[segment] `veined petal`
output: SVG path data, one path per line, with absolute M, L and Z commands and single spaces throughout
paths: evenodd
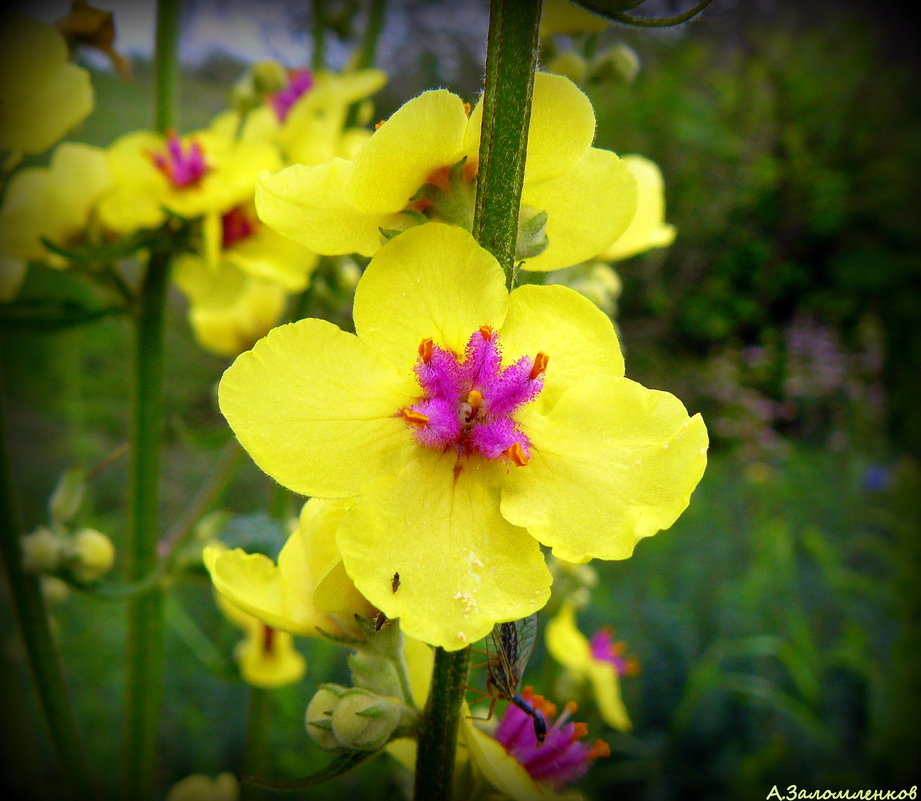
M 546 417 L 524 407 L 520 421 L 534 447 L 527 467 L 510 471 L 503 488 L 502 513 L 511 523 L 523 527 L 561 558 L 578 564 L 593 558 L 628 559 L 638 541 L 670 526 L 686 507 L 706 465 L 707 431 L 699 414 L 690 419 L 682 403 L 670 393 L 647 389 L 626 378 L 596 376 L 579 383 L 564 394 Z
M 379 228 L 387 226 L 387 218 L 378 214 L 368 214 L 358 211 L 350 205 L 345 196 L 344 185 L 352 168 L 350 163 L 340 158 L 326 164 L 318 165 L 294 165 L 274 174 L 265 173 L 261 175 L 256 188 L 256 205 L 258 216 L 270 227 L 319 254 L 336 255 L 356 252 L 367 256 L 374 255 L 383 240 Z
M 455 651 L 485 636 L 496 622 L 521 618 L 541 608 L 547 600 L 551 579 L 537 542 L 524 531 L 507 523 L 498 511 L 499 483 L 505 472 L 505 466 L 469 460 L 455 476 L 456 454 L 417 449 L 416 455 L 399 474 L 386 476 L 366 487 L 344 519 L 336 537 L 346 569 L 363 595 L 390 618 L 399 618 L 406 635 Z M 393 589 L 395 573 L 399 574 L 398 590 Z
M 524 183 L 545 181 L 563 175 L 575 166 L 591 145 L 595 135 L 595 116 L 590 100 L 568 77 L 538 71 L 535 77 L 529 128 Z M 464 141 L 464 152 L 475 158 L 479 150 L 482 119 L 482 98 L 471 114 Z
M 360 337 L 402 369 L 415 360 L 422 338 L 431 338 L 438 344 L 462 353 L 471 334 L 485 324 L 498 329 L 504 320 L 508 298 L 501 269 L 494 257 L 478 245 L 468 231 L 442 223 L 426 223 L 403 232 L 387 243 L 372 260 L 357 287 L 353 312 L 356 331 Z
M 616 333 L 610 319 L 590 301 L 572 289 L 557 285 L 526 285 L 515 288 L 509 297 L 508 313 L 500 331 L 506 359 L 514 359 L 521 355 L 535 356 L 540 351 L 550 358 L 544 376 L 544 386 L 537 401 L 544 408 L 550 408 L 570 386 L 587 377 L 600 374 L 624 376 L 624 363 Z
M 401 376 L 376 357 L 360 339 L 323 320 L 309 319 L 275 328 L 248 352 L 241 354 L 224 374 L 219 387 L 219 406 L 238 438 L 260 468 L 295 493 L 325 497 L 344 497 L 357 494 L 367 482 L 379 475 L 396 471 L 406 462 L 415 446 L 398 411 L 407 405 L 416 385 L 411 374 Z
M 353 170 L 347 186 L 347 200 L 358 211 L 368 214 L 391 214 L 401 211 L 434 170 L 455 163 L 461 156 L 467 119 L 462 99 L 447 90 L 428 90 L 405 103 L 377 130 L 355 157 Z
M 550 244 L 543 253 L 526 261 L 524 267 L 530 270 L 545 271 L 573 265 L 591 258 L 608 245 L 627 228 L 636 210 L 636 189 L 635 182 L 626 165 L 612 152 L 591 147 L 571 170 L 557 178 L 539 183 L 527 184 L 522 192 L 522 203 L 548 213 L 546 233 Z

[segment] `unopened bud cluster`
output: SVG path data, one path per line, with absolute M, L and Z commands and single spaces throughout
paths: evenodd
M 327 750 L 343 749 L 365 751 L 378 750 L 412 724 L 413 712 L 395 697 L 384 697 L 363 688 L 348 688 L 333 684 L 323 684 L 308 705 L 306 716 L 307 731 L 319 746 Z

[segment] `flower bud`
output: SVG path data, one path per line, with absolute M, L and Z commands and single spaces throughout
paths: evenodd
M 574 50 L 566 50 L 550 60 L 546 67 L 547 71 L 565 76 L 571 79 L 575 84 L 582 84 L 586 77 L 588 70 L 588 64 L 585 58 L 580 54 Z
M 239 783 L 233 774 L 225 772 L 220 774 L 215 778 L 201 774 L 191 774 L 173 785 L 166 797 L 166 801 L 238 801 L 240 794 Z
M 332 732 L 341 747 L 354 750 L 376 750 L 384 746 L 399 725 L 403 706 L 393 701 L 361 689 L 352 689 L 342 696 L 332 714 Z
M 272 60 L 266 60 L 253 63 L 251 70 L 252 82 L 255 91 L 261 94 L 266 94 L 282 90 L 288 83 L 288 76 L 285 69 L 279 62 Z
M 23 567 L 27 572 L 38 573 L 55 571 L 60 567 L 63 554 L 64 540 L 45 526 L 40 526 L 36 530 L 21 538 L 21 544 L 23 556 Z
M 322 748 L 326 750 L 334 750 L 340 746 L 332 730 L 331 716 L 342 695 L 346 692 L 346 688 L 332 684 L 326 684 L 320 686 L 308 705 L 306 712 L 306 726 L 309 736 Z
M 77 532 L 66 546 L 68 563 L 75 579 L 81 582 L 91 582 L 98 579 L 111 569 L 115 556 L 115 549 L 110 539 L 100 532 L 86 527 Z
M 51 575 L 43 575 L 40 582 L 41 591 L 45 601 L 48 606 L 61 605 L 69 598 L 70 592 L 70 588 L 66 582 L 55 576 Z
M 82 470 L 75 468 L 70 468 L 62 474 L 49 500 L 49 509 L 52 526 L 64 525 L 72 521 L 79 510 L 83 500 L 85 487 L 85 477 Z
M 617 43 L 600 51 L 593 57 L 589 65 L 589 75 L 591 79 L 596 81 L 613 80 L 631 84 L 640 70 L 640 60 L 635 50 L 623 43 Z

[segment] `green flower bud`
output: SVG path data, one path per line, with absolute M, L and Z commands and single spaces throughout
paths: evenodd
M 85 477 L 83 471 L 77 468 L 70 468 L 62 474 L 49 500 L 49 509 L 51 524 L 56 527 L 71 522 L 79 510 L 83 500 L 85 488 Z
M 326 684 L 320 686 L 308 705 L 306 713 L 306 726 L 309 736 L 322 748 L 326 750 L 336 750 L 340 745 L 333 732 L 331 719 L 333 712 L 341 697 L 346 692 L 346 688 L 332 684 Z
M 515 258 L 517 260 L 535 257 L 545 251 L 549 243 L 546 231 L 546 225 L 548 217 L 547 212 L 538 210 L 526 205 L 522 204 L 520 208 L 516 243 Z
M 566 50 L 561 53 L 550 60 L 547 65 L 547 71 L 565 76 L 571 79 L 575 84 L 582 84 L 586 77 L 588 70 L 588 64 L 585 58 L 580 54 L 574 50 Z
M 272 60 L 254 62 L 251 69 L 252 84 L 256 92 L 260 94 L 266 94 L 278 91 L 285 87 L 289 80 L 285 69 L 279 62 Z
M 23 556 L 23 567 L 28 572 L 39 573 L 56 571 L 61 565 L 63 554 L 64 540 L 46 527 L 40 526 L 36 530 L 21 538 L 21 544 Z
M 70 588 L 66 582 L 55 576 L 51 575 L 45 575 L 41 577 L 40 585 L 42 593 L 46 603 L 48 606 L 61 605 L 69 598 L 70 592 Z
M 600 51 L 593 57 L 589 65 L 589 77 L 594 81 L 614 80 L 629 84 L 634 80 L 640 69 L 640 62 L 637 53 L 630 47 L 623 43 L 617 43 Z
M 110 539 L 100 532 L 86 527 L 77 532 L 66 546 L 66 557 L 68 564 L 75 579 L 81 582 L 91 582 L 98 579 L 111 569 L 115 558 L 115 549 Z
M 383 747 L 389 740 L 400 723 L 404 706 L 393 701 L 361 689 L 351 689 L 342 697 L 331 715 L 332 732 L 341 747 L 353 750 L 376 750 Z

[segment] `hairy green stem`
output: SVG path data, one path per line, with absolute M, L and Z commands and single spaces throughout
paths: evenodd
M 312 44 L 311 69 L 315 71 L 322 70 L 325 64 L 326 6 L 326 0 L 312 0 L 311 4 L 312 10 L 312 20 L 311 24 Z
M 414 801 L 451 801 L 458 724 L 464 696 L 470 657 L 469 647 L 452 653 L 438 647 L 435 652 L 435 661 L 429 693 L 424 712 L 417 750 Z
M 492 0 L 487 44 L 486 75 L 473 232 L 476 239 L 496 257 L 505 272 L 509 289 L 513 286 L 515 275 L 515 254 L 521 193 L 523 182 L 532 94 L 538 49 L 538 30 L 541 0 Z
M 376 59 L 377 47 L 383 27 L 386 4 L 386 0 L 371 0 L 365 31 L 355 68 L 361 70 L 373 67 Z M 345 129 L 357 124 L 361 102 L 360 100 L 353 103 L 349 108 L 344 125 Z
M 28 663 L 48 730 L 63 771 L 62 795 L 81 801 L 97 797 L 78 728 L 77 721 L 66 686 L 39 579 L 24 572 L 20 537 L 22 530 L 14 494 L 5 437 L 2 376 L 0 376 L 0 551 L 12 602 L 12 611 L 24 644 Z M 15 728 L 15 720 L 6 722 Z
M 178 56 L 180 17 L 180 0 L 158 0 L 157 5 L 156 30 L 155 89 L 155 124 L 158 131 L 164 133 L 176 127 L 178 119 L 179 60 Z

